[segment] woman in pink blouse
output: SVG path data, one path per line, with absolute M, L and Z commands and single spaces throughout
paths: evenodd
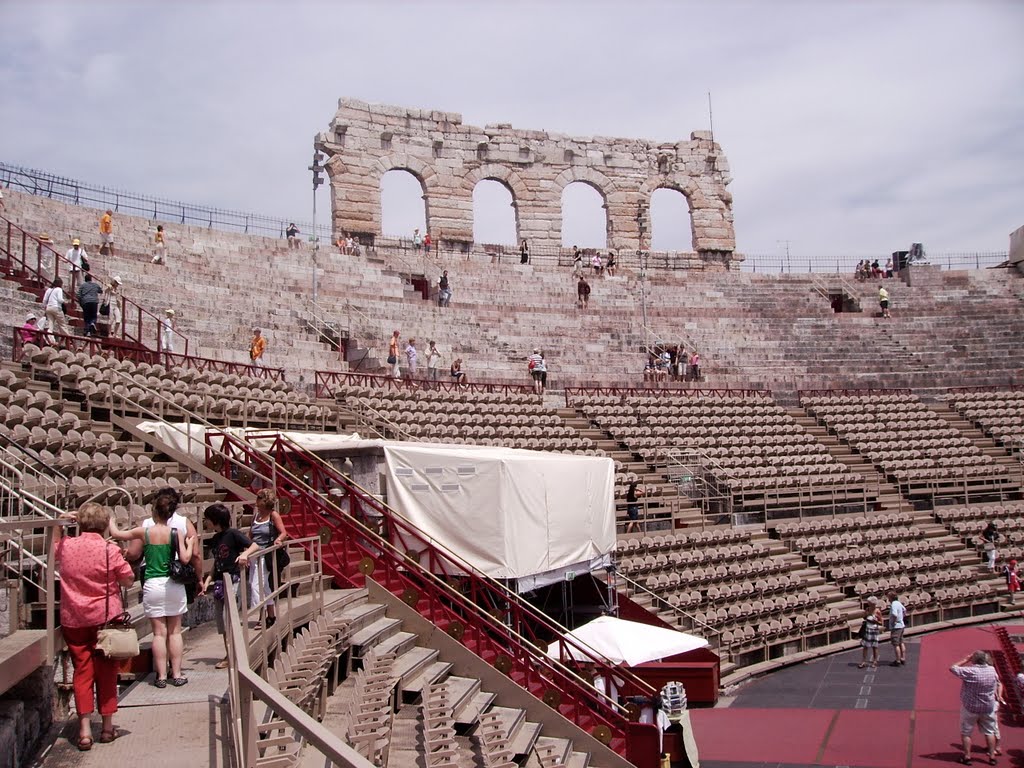
M 112 718 L 117 709 L 117 676 L 118 662 L 95 654 L 98 631 L 107 620 L 123 612 L 119 587 L 127 587 L 133 583 L 133 574 L 117 545 L 102 538 L 109 525 L 110 514 L 106 508 L 96 503 L 86 503 L 75 513 L 69 513 L 64 517 L 78 521 L 80 535 L 72 538 L 63 537 L 61 527 L 54 527 L 54 551 L 61 583 L 60 618 L 62 633 L 74 666 L 73 686 L 79 725 L 78 750 L 86 751 L 92 748 L 91 716 L 98 698 L 102 727 L 99 741 L 106 744 L 115 740 L 116 734 Z

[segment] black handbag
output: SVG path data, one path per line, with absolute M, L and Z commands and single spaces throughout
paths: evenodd
M 99 308 L 99 314 L 102 316 L 109 316 L 110 312 L 110 307 L 109 303 L 102 303 Z
M 81 267 L 84 272 L 90 272 L 90 266 L 89 262 L 83 254 L 81 257 Z
M 176 530 L 171 528 L 170 542 L 172 550 L 169 565 L 169 576 L 170 580 L 186 586 L 196 584 L 197 580 L 197 575 L 194 566 L 189 563 L 182 562 L 178 556 L 178 548 L 176 542 Z

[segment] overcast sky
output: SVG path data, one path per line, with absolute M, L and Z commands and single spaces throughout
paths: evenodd
M 777 254 L 787 240 L 794 254 L 883 254 L 921 240 L 929 250 L 1006 250 L 1009 232 L 1024 224 L 1024 2 L 985 0 L 898 2 L 557 2 L 205 2 L 77 2 L 1 0 L 0 16 L 0 160 L 137 192 L 190 202 L 309 220 L 309 162 L 313 136 L 326 128 L 342 95 L 374 102 L 457 111 L 469 125 L 507 121 L 520 128 L 674 141 L 709 126 L 707 93 L 712 92 L 715 134 L 732 166 L 736 234 L 740 251 Z M 689 225 L 680 196 L 665 191 L 652 204 L 655 247 L 690 249 Z M 418 214 L 399 184 L 388 185 L 385 225 L 393 231 L 411 227 Z M 582 243 L 601 237 L 603 224 L 579 204 L 574 184 L 566 234 Z M 503 240 L 501 196 L 481 189 L 480 239 Z

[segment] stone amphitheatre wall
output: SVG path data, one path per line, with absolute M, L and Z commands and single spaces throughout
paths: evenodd
M 561 247 L 562 191 L 573 182 L 584 182 L 601 193 L 606 211 L 608 247 L 629 251 L 647 249 L 650 244 L 650 197 L 659 187 L 677 190 L 686 197 L 690 210 L 693 251 L 715 258 L 736 256 L 728 162 L 708 131 L 692 132 L 688 141 L 660 144 L 645 140 L 598 137 L 574 137 L 545 131 L 513 129 L 510 124 L 493 124 L 480 128 L 463 124 L 458 113 L 369 104 L 342 98 L 329 130 L 316 136 L 316 148 L 326 153 L 332 196 L 332 222 L 334 230 L 371 238 L 381 235 L 381 179 L 390 170 L 404 170 L 414 174 L 423 188 L 428 229 L 434 239 L 461 244 L 473 241 L 473 190 L 478 181 L 495 180 L 506 186 L 512 194 L 518 236 L 541 248 Z

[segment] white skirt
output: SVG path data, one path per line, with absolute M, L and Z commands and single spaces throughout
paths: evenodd
M 143 605 L 145 615 L 150 618 L 158 618 L 182 615 L 187 611 L 187 601 L 185 587 L 181 584 L 172 581 L 167 577 L 155 577 L 145 581 L 143 589 Z

